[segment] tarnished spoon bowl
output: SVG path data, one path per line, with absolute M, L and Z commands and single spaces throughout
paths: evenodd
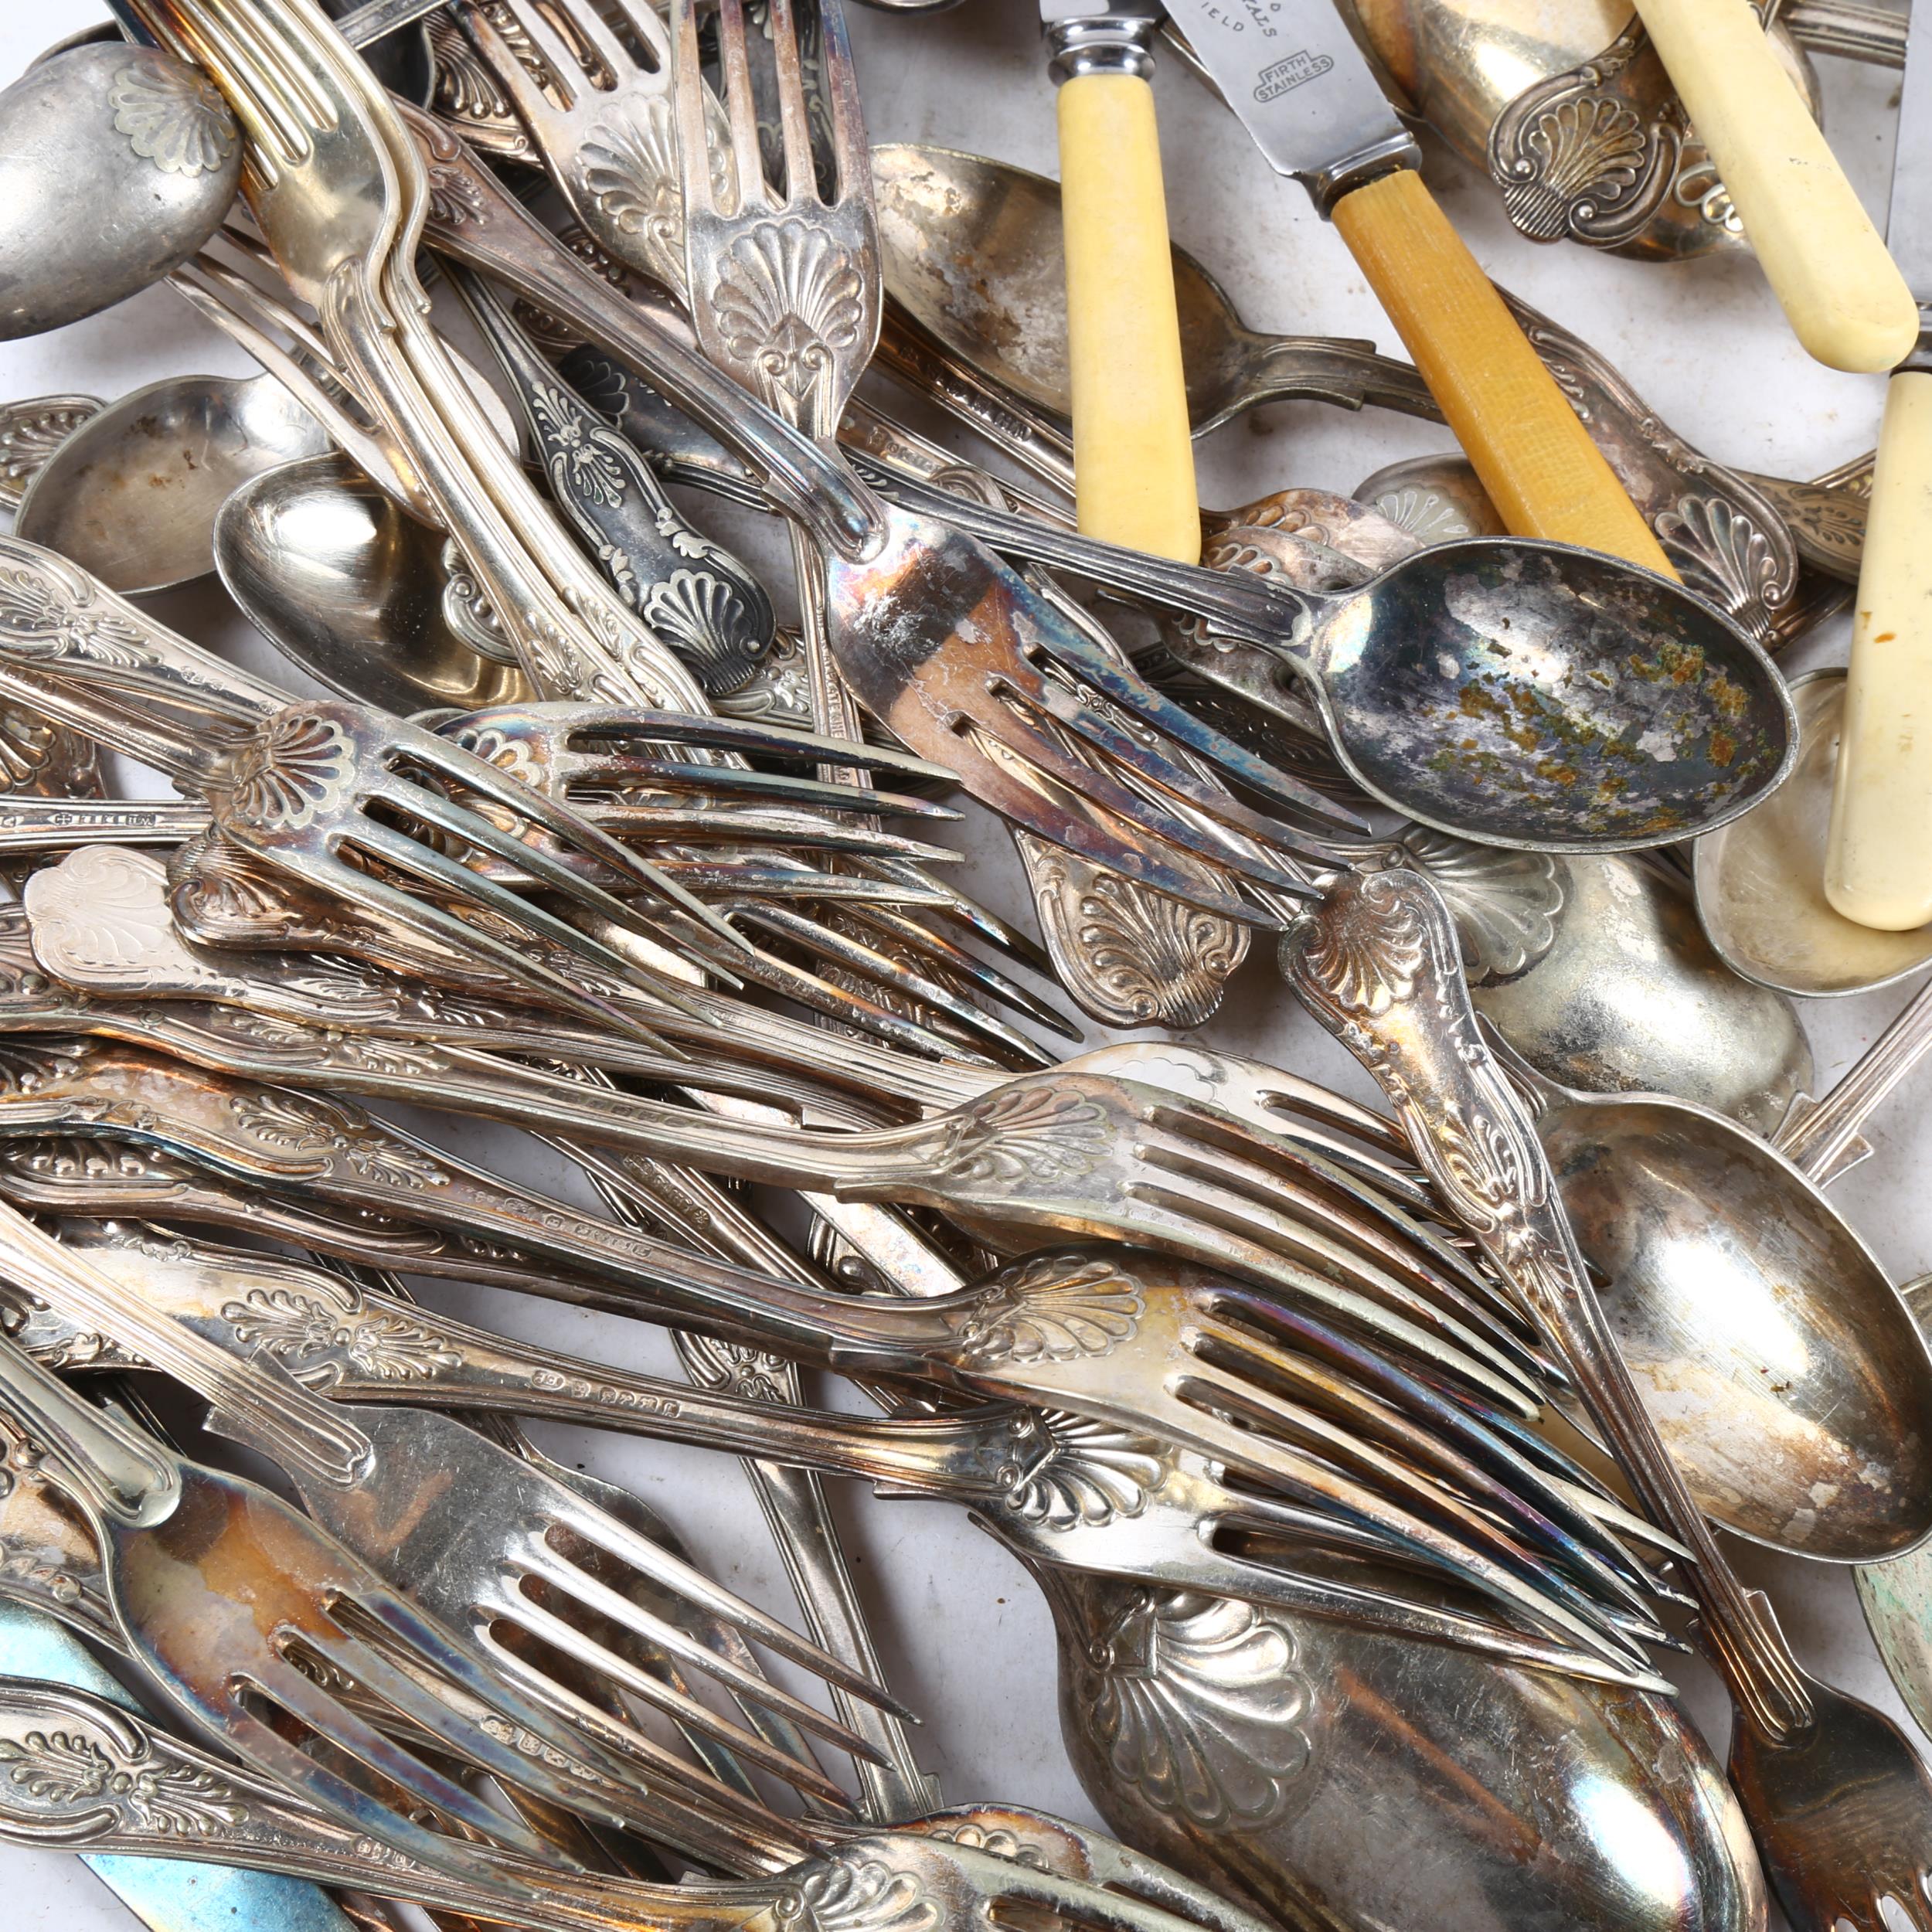
M 116 43 L 67 46 L 36 64 L 0 94 L 0 340 L 26 337 L 88 317 L 145 289 L 196 253 L 217 228 L 233 204 L 239 185 L 243 142 L 223 98 L 199 71 L 156 49 Z
M 63 443 L 36 475 L 22 499 L 15 526 L 17 535 L 67 556 L 117 591 L 136 595 L 162 590 L 203 576 L 213 567 L 213 533 L 216 516 L 232 492 L 264 471 L 331 447 L 328 434 L 277 381 L 265 375 L 245 378 L 200 375 L 172 377 L 130 394 L 101 411 Z
M 1796 719 L 1783 681 L 1764 651 L 1716 611 L 1677 584 L 1590 553 L 1519 539 L 1479 539 L 1427 549 L 1403 559 L 1349 597 L 1332 600 L 1306 646 L 1287 645 L 1283 654 L 1305 665 L 1340 759 L 1363 789 L 1420 823 L 1482 843 L 1561 852 L 1637 849 L 1707 832 L 1757 805 L 1783 779 L 1797 748 Z
M 1883 1268 L 1816 1186 L 1765 1142 L 1722 1115 L 1659 1096 L 1543 1096 L 1538 1127 L 1585 1257 L 1608 1280 L 1601 1297 L 1631 1371 L 1696 1498 L 1714 1521 L 1767 1546 L 1821 1560 L 1865 1563 L 1900 1554 L 1932 1532 L 1932 1356 Z
M 1693 867 L 1698 913 L 1713 947 L 1734 971 L 1762 984 L 1804 997 L 1849 995 L 1879 988 L 1923 968 L 1932 958 L 1932 926 L 1904 931 L 1881 931 L 1850 921 L 1831 906 L 1823 891 L 1824 863 L 1845 683 L 1843 670 L 1826 668 L 1795 679 L 1790 687 L 1799 723 L 1800 747 L 1789 780 L 1761 809 L 1697 842 Z
M 216 520 L 213 549 L 223 583 L 255 626 L 310 675 L 341 695 L 406 715 L 444 707 L 468 710 L 527 700 L 532 694 L 519 668 L 484 660 L 450 629 L 443 610 L 442 535 L 415 522 L 341 454 L 332 452 L 275 469 L 237 489 Z

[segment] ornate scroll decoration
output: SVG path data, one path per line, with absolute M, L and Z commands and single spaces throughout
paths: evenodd
M 443 1338 L 420 1322 L 389 1311 L 347 1307 L 291 1289 L 252 1289 L 242 1300 L 226 1304 L 220 1312 L 239 1342 L 263 1349 L 301 1381 L 325 1389 L 343 1381 L 345 1366 L 366 1379 L 397 1383 L 430 1379 L 437 1370 L 459 1367 L 461 1357 Z
M 1168 896 L 1019 830 L 1014 836 L 1021 846 L 1044 937 L 1061 970 L 1061 979 L 1092 1018 L 1111 1026 L 1192 1028 L 1206 1022 L 1219 1006 L 1227 981 L 1247 955 L 1250 929 Z
M 220 92 L 194 67 L 155 53 L 138 53 L 113 77 L 107 97 L 116 131 L 127 138 L 133 153 L 151 162 L 160 172 L 191 178 L 223 168 L 236 151 L 240 134 L 230 107 Z
M 1015 1413 L 1006 1442 L 988 1463 L 1003 1511 L 1022 1521 L 1055 1532 L 1138 1517 L 1167 1475 L 1171 1453 L 1143 1436 L 1066 1411 L 1027 1410 Z
M 791 723 L 810 730 L 813 719 L 809 675 L 801 641 L 795 632 L 777 629 L 767 654 L 753 668 L 750 682 L 735 691 L 714 694 L 716 706 L 722 715 L 739 719 Z
M 1518 976 L 1543 957 L 1553 943 L 1566 896 L 1565 871 L 1553 855 L 1481 846 L 1427 828 L 1414 828 L 1403 835 L 1400 843 L 1434 881 L 1454 922 L 1467 978 L 1471 984 L 1491 985 Z
M 1649 43 L 1641 26 L 1634 21 L 1603 53 L 1588 63 L 1536 83 L 1508 104 L 1491 128 L 1488 162 L 1512 223 L 1532 240 L 1548 243 L 1566 237 L 1597 247 L 1614 247 L 1631 240 L 1652 219 L 1672 189 L 1685 135 L 1686 122 L 1674 94 L 1648 120 L 1634 109 L 1621 81 Z
M 635 240 L 643 267 L 668 288 L 682 288 L 685 276 L 683 207 L 675 129 L 668 93 L 639 99 L 634 94 L 626 99 L 621 111 L 606 114 L 591 128 L 579 148 L 584 190 L 611 231 Z M 722 149 L 713 145 L 714 191 Z
M 230 1099 L 230 1112 L 237 1126 L 260 1144 L 279 1153 L 327 1156 L 332 1166 L 338 1158 L 355 1174 L 377 1184 L 417 1189 L 448 1185 L 448 1175 L 427 1150 L 309 1096 L 270 1088 L 239 1092 Z
M 1774 514 L 1754 517 L 1730 497 L 1686 493 L 1654 519 L 1655 532 L 1685 580 L 1760 640 L 1768 640 L 1778 611 L 1787 602 L 1793 587 L 1772 535 Z
M 80 395 L 53 395 L 28 399 L 0 406 L 0 505 L 17 506 L 29 483 L 60 444 L 104 407 L 99 399 Z
M 975 1305 L 954 1328 L 955 1359 L 969 1369 L 1104 1357 L 1138 1332 L 1145 1304 L 1141 1285 L 1110 1258 L 1082 1253 L 1048 1253 L 1012 1264 L 987 1284 Z
M 1289 1808 L 1315 1757 L 1308 1721 L 1317 1693 L 1299 1665 L 1298 1645 L 1290 1626 L 1274 1613 L 1248 1603 L 1198 1594 L 1137 1590 L 1078 1647 L 1068 1646 L 1075 1680 L 1069 1689 L 1088 1713 L 1092 1733 L 1117 1777 L 1154 1809 L 1211 1832 L 1253 1831 L 1272 1823 Z
M 536 158 L 534 147 L 495 77 L 448 9 L 438 9 L 427 21 L 436 85 L 432 107 L 437 117 L 452 122 L 472 145 L 490 155 L 530 162 Z
M 1073 1179 L 1092 1172 L 1106 1160 L 1112 1133 L 1105 1110 L 1094 1096 L 1060 1079 L 1043 1076 L 1010 1082 L 947 1117 L 945 1140 L 932 1165 L 934 1178 L 970 1185 Z
M 24 899 L 32 923 L 35 948 L 51 971 L 87 979 L 109 976 L 138 985 L 144 982 L 158 957 L 166 965 L 194 968 L 172 926 L 164 870 L 147 854 L 104 846 L 83 846 L 33 874 L 25 885 Z
M 56 1719 L 21 1725 L 0 1737 L 0 1811 L 48 1833 L 73 1840 L 123 1831 L 190 1840 L 212 1838 L 249 1819 L 250 1810 L 236 1787 L 212 1770 L 157 1750 L 155 1740 L 132 1724 L 111 1723 L 105 1706 L 63 1699 L 67 1709 Z
M 927 1896 L 919 1876 L 875 1858 L 828 1859 L 808 1866 L 774 1903 L 771 1917 L 780 1932 L 934 1932 L 943 1917 L 940 1906 Z

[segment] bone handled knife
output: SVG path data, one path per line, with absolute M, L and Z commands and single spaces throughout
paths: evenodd
M 1825 893 L 1832 906 L 1849 918 L 1882 930 L 1910 930 L 1932 921 L 1932 338 L 1923 334 L 1889 380 L 1862 556 L 1826 858 Z M 1915 18 L 1908 35 L 1896 143 L 1888 236 L 1891 252 L 1914 291 L 1932 301 L 1932 24 Z
M 1483 272 L 1420 180 L 1419 151 L 1330 0 L 1166 0 L 1167 11 L 1199 63 L 1276 171 L 1300 180 L 1323 216 L 1333 221 L 1396 328 L 1509 531 L 1604 551 L 1664 574 L 1674 575 L 1657 540 Z
M 1699 136 L 1709 151 L 1763 270 L 1801 344 L 1818 361 L 1842 370 L 1873 372 L 1891 369 L 1909 353 L 1919 332 L 1915 295 L 1845 176 L 1828 144 L 1769 44 L 1751 0 L 1638 0 L 1637 11 Z
M 1041 0 L 1041 17 L 1056 93 L 1077 522 L 1083 534 L 1185 563 L 1198 562 L 1202 538 L 1152 88 L 1151 44 L 1162 15 L 1151 0 Z

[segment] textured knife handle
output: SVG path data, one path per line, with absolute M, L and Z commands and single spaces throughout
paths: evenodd
M 1566 542 L 1611 554 L 1665 576 L 1675 576 L 1658 541 L 1491 283 L 1413 169 L 1403 168 L 1385 175 L 1343 197 L 1332 209 L 1334 222 L 1395 326 L 1511 534 Z
M 1074 75 L 1057 94 L 1077 519 L 1083 533 L 1188 563 L 1199 561 L 1201 531 L 1152 90 L 1145 79 L 1123 73 Z
M 1872 373 L 1894 368 L 1910 352 L 1919 328 L 1914 299 L 1818 128 L 1777 58 L 1748 0 L 1641 0 L 1637 10 L 1733 204 L 1764 272 L 1801 342 L 1817 360 L 1838 369 Z
M 1876 929 L 1911 930 L 1932 920 L 1932 372 L 1906 370 L 1893 376 L 1888 390 L 1861 563 L 1824 881 L 1829 902 L 1845 917 Z

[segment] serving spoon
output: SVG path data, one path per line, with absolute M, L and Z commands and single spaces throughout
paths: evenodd
M 245 377 L 190 375 L 171 377 L 124 396 L 80 425 L 44 461 L 22 496 L 15 525 L 18 536 L 63 554 L 119 592 L 135 596 L 158 591 L 201 577 L 213 567 L 213 529 L 221 507 L 234 490 L 267 471 L 330 448 L 328 432 L 272 375 Z
M 1607 1283 L 1600 1295 L 1645 1404 L 1702 1509 L 1723 1527 L 1775 1549 L 1825 1561 L 1873 1563 L 1903 1553 L 1932 1532 L 1932 1356 L 1880 1265 L 1818 1185 L 1858 1158 L 1858 1126 L 1932 1041 L 1932 996 L 1922 996 L 1821 1106 L 1802 1104 L 1770 1142 L 1713 1111 L 1659 1095 L 1583 1094 L 1561 1087 L 1512 1058 L 1583 1254 Z
M 344 455 L 331 451 L 270 470 L 239 488 L 223 506 L 214 523 L 213 556 L 223 582 L 249 620 L 304 672 L 342 696 L 381 706 L 401 716 L 446 707 L 465 712 L 531 700 L 534 695 L 519 668 L 480 657 L 447 617 L 442 534 L 416 522 Z

